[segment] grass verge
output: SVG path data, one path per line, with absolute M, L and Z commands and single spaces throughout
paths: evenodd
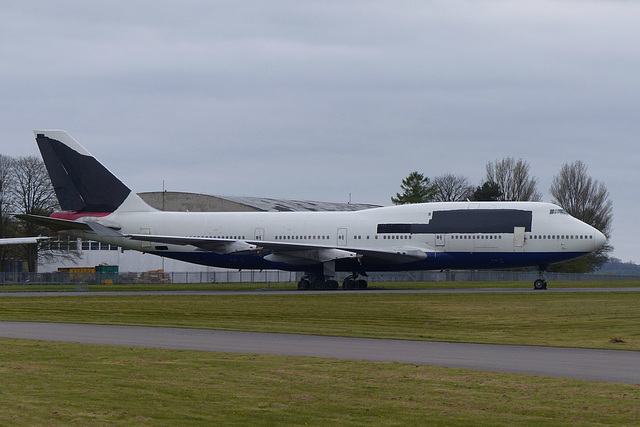
M 392 363 L 359 362 L 310 358 L 226 354 L 0 339 L 0 379 L 0 426 L 38 425 L 325 425 L 432 425 L 463 426 L 486 425 L 565 426 L 637 425 L 640 420 L 640 386 L 496 373 Z
M 164 296 L 131 295 L 121 296 L 71 296 L 27 298 L 13 297 L 0 297 L 0 320 L 87 323 L 178 327 L 248 331 L 293 333 L 359 337 L 506 344 L 512 344 L 635 350 L 640 350 L 640 292 L 559 293 L 531 292 L 511 294 L 347 294 L 343 293 L 276 295 L 186 295 Z
M 49 284 L 33 283 L 11 284 L 0 284 L 0 292 L 75 292 L 90 291 L 94 292 L 107 291 L 175 291 L 185 290 L 204 291 L 243 291 L 266 290 L 297 290 L 297 283 L 283 282 L 274 282 L 270 283 L 187 283 L 149 284 L 78 284 L 71 283 Z M 369 282 L 370 288 L 375 289 L 401 290 L 406 289 L 485 289 L 490 288 L 529 289 L 533 288 L 533 281 L 529 282 L 516 281 L 510 282 L 503 282 Z M 640 287 L 640 281 L 636 280 L 613 281 L 595 280 L 586 282 L 568 281 L 554 281 L 549 284 L 549 288 L 573 288 L 577 287 L 598 288 Z

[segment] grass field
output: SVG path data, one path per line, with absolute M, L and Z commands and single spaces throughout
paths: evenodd
M 0 425 L 437 425 L 640 425 L 640 386 L 390 363 L 359 362 L 313 358 L 243 355 L 0 339 Z M 482 294 L 350 294 L 337 293 L 281 295 L 113 296 L 1 297 L 0 320 L 9 320 L 169 326 L 407 339 L 562 346 L 640 350 L 640 292 Z
M 475 425 L 520 426 L 573 426 L 636 425 L 640 420 L 640 389 L 636 386 L 392 363 L 359 362 L 310 358 L 226 354 L 0 339 L 0 376 L 2 383 L 0 405 L 0 426 L 43 425 L 78 426 L 135 425 L 139 426 L 230 425 L 336 425 L 471 426 Z
M 640 292 L 556 293 L 532 292 L 521 294 L 355 294 L 337 293 L 278 295 L 197 295 L 151 296 L 144 295 L 116 296 L 4 297 L 0 299 L 0 320 L 63 322 L 182 327 L 247 331 L 296 333 L 359 337 L 507 344 L 540 345 L 613 349 L 640 350 Z
M 182 284 L 178 283 L 158 284 L 79 284 L 75 283 L 55 284 L 24 283 L 16 284 L 0 284 L 0 292 L 31 292 L 49 291 L 53 292 L 96 291 L 164 291 L 193 290 L 214 290 L 246 291 L 267 289 L 276 290 L 297 290 L 297 283 L 283 282 L 273 282 L 271 283 L 194 283 Z M 503 282 L 369 282 L 370 288 L 375 289 L 459 289 L 498 288 L 529 289 L 533 288 L 533 283 L 518 281 L 508 282 Z M 614 281 L 607 281 L 595 280 L 586 282 L 566 281 L 554 281 L 550 283 L 549 288 L 598 287 L 640 287 L 640 281 L 636 280 Z

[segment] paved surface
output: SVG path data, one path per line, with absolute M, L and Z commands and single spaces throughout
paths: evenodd
M 239 332 L 174 328 L 26 322 L 0 322 L 0 337 L 141 347 L 260 354 L 305 356 L 357 360 L 409 363 L 557 377 L 634 384 L 640 384 L 640 352 L 543 347 L 387 340 L 283 334 Z

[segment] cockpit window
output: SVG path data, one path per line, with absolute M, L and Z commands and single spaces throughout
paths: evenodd
M 551 209 L 550 212 L 550 214 L 565 214 L 566 216 L 567 212 L 563 209 Z

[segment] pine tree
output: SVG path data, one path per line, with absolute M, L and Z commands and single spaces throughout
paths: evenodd
M 403 190 L 402 194 L 396 192 L 396 196 L 391 198 L 392 202 L 397 205 L 404 204 L 421 203 L 433 201 L 437 193 L 437 188 L 431 183 L 429 178 L 418 172 L 414 171 L 406 178 L 402 180 L 401 189 Z

